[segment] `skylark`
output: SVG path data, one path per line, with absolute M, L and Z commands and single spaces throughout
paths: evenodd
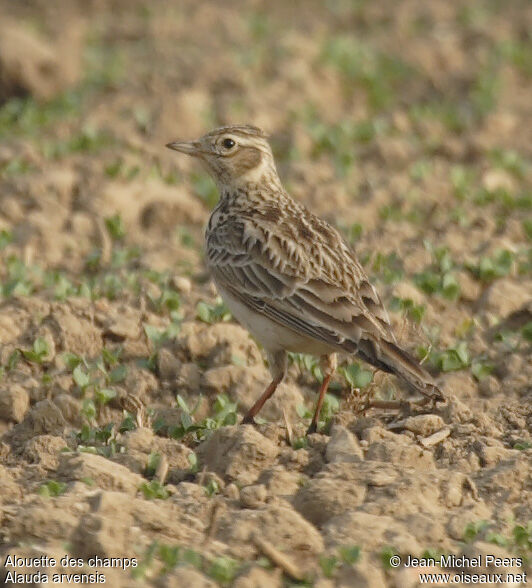
M 271 149 L 264 133 L 253 125 L 219 127 L 195 141 L 169 143 L 167 147 L 199 159 L 216 182 L 220 195 L 219 202 L 211 214 L 206 231 L 206 251 L 207 263 L 219 292 L 236 319 L 261 343 L 267 353 L 272 381 L 245 416 L 242 423 L 254 423 L 254 418 L 285 376 L 287 369 L 287 351 L 320 355 L 324 375 L 315 412 L 307 433 L 315 432 L 326 391 L 337 364 L 336 352 L 355 355 L 375 367 L 398 376 L 412 388 L 433 400 L 443 400 L 442 393 L 428 372 L 409 354 L 398 345 L 385 308 L 354 252 L 336 229 L 310 212 L 286 193 L 279 179 Z

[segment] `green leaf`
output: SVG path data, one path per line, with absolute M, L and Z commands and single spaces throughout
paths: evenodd
M 343 546 L 339 548 L 340 556 L 343 562 L 347 564 L 352 565 L 356 563 L 359 559 L 361 554 L 361 550 L 359 546 Z
M 332 578 L 337 569 L 340 565 L 340 562 L 337 557 L 333 555 L 331 556 L 325 556 L 321 555 L 319 561 L 319 563 L 324 575 L 328 578 Z
M 431 360 L 434 365 L 444 372 L 454 371 L 466 368 L 470 365 L 470 358 L 466 342 L 460 342 L 456 347 L 431 354 Z
M 180 394 L 176 394 L 176 400 L 179 407 L 183 411 L 188 414 L 192 413 L 191 412 L 186 402 Z
M 304 437 L 295 438 L 292 443 L 292 447 L 294 450 L 305 449 L 308 447 L 308 439 L 305 435 Z
M 212 324 L 217 322 L 230 320 L 231 314 L 223 302 L 221 302 L 213 306 L 202 301 L 199 301 L 196 307 L 196 316 L 205 323 Z
M 180 546 L 171 546 L 162 544 L 159 547 L 158 553 L 164 565 L 162 572 L 167 573 L 178 565 L 180 558 Z
M 118 213 L 110 217 L 105 218 L 105 223 L 108 231 L 111 237 L 114 241 L 121 240 L 125 235 L 125 228 L 121 217 Z
M 392 569 L 393 567 L 390 562 L 391 557 L 397 555 L 397 550 L 390 546 L 382 548 L 380 555 L 381 560 L 382 564 L 385 569 Z
M 84 372 L 83 368 L 82 368 L 81 364 L 78 364 L 73 371 L 73 379 L 76 384 L 83 390 L 90 385 L 90 378 L 88 374 Z
M 131 414 L 126 412 L 124 418 L 120 424 L 118 429 L 120 433 L 122 433 L 135 430 L 137 428 L 137 424 L 135 419 L 134 418 Z
M 0 250 L 2 250 L 3 249 L 13 241 L 13 237 L 11 233 L 4 229 L 3 228 L 0 232 Z
M 120 348 L 116 350 L 112 350 L 106 347 L 104 347 L 102 351 L 102 357 L 106 364 L 110 367 L 115 366 L 118 362 L 120 358 L 122 350 Z
M 206 495 L 210 497 L 216 494 L 220 491 L 218 484 L 215 479 L 210 479 L 205 488 Z
M 66 366 L 68 370 L 74 370 L 77 366 L 83 362 L 83 359 L 78 355 L 74 353 L 68 352 L 64 352 L 61 357 Z
M 147 477 L 151 477 L 155 475 L 157 469 L 161 461 L 161 455 L 156 452 L 150 452 L 145 470 L 145 474 Z
M 479 279 L 484 282 L 489 282 L 495 279 L 506 276 L 510 273 L 515 257 L 514 253 L 505 249 L 497 249 L 492 257 L 481 257 L 477 266 L 468 266 Z
M 37 363 L 42 363 L 45 356 L 49 353 L 49 349 L 46 340 L 39 336 L 34 342 L 31 350 L 22 350 L 24 357 L 29 361 Z
M 342 369 L 341 372 L 344 376 L 349 385 L 353 388 L 363 388 L 367 386 L 372 382 L 373 378 L 373 372 L 369 370 L 362 368 L 360 364 L 356 363 L 352 363 Z
M 197 455 L 193 452 L 192 452 L 188 454 L 187 459 L 190 465 L 190 468 L 192 472 L 196 472 L 198 469 L 198 462 Z
M 459 297 L 460 291 L 460 286 L 456 279 L 454 275 L 450 273 L 447 273 L 443 275 L 441 286 L 441 292 L 444 297 L 450 300 L 454 300 Z
M 532 321 L 530 321 L 524 325 L 521 330 L 522 335 L 525 340 L 532 343 Z
M 312 413 L 306 406 L 302 404 L 298 404 L 297 406 L 296 404 L 296 411 L 299 417 L 303 419 L 306 418 L 310 418 L 312 417 Z
M 117 396 L 117 392 L 113 389 L 109 388 L 103 388 L 101 389 L 97 388 L 94 393 L 96 401 L 102 405 L 106 404 L 111 400 Z
M 83 403 L 81 412 L 89 422 L 95 419 L 97 413 L 95 405 L 93 400 L 89 398 L 85 398 Z
M 154 343 L 158 343 L 163 339 L 164 330 L 149 324 L 144 324 L 143 327 L 146 335 L 148 339 Z
M 59 496 L 65 492 L 67 487 L 67 483 L 51 480 L 40 486 L 38 491 L 39 495 L 49 498 L 50 497 L 55 497 Z
M 483 380 L 492 373 L 494 369 L 493 365 L 486 362 L 478 361 L 474 361 L 471 367 L 473 376 L 479 381 Z
M 202 559 L 200 553 L 197 552 L 191 549 L 183 549 L 181 557 L 183 562 L 188 564 L 198 569 L 201 569 L 202 563 Z
M 126 365 L 120 364 L 115 367 L 110 371 L 109 375 L 109 379 L 111 383 L 119 383 L 125 380 L 128 370 Z
M 513 532 L 512 532 L 515 544 L 527 550 L 532 550 L 532 523 L 528 523 L 528 528 L 526 528 L 522 525 L 517 525 L 513 528 Z
M 506 538 L 502 535 L 498 533 L 488 533 L 486 536 L 486 540 L 487 542 L 495 544 L 502 547 L 507 547 L 509 543 L 508 539 Z
M 211 312 L 211 307 L 206 303 L 200 300 L 196 307 L 196 314 L 199 319 L 206 323 L 212 323 Z
M 144 494 L 145 498 L 150 500 L 155 499 L 161 499 L 163 500 L 169 498 L 169 493 L 167 489 L 157 480 L 152 480 L 149 482 L 145 482 L 140 485 L 139 490 Z
M 466 543 L 470 543 L 474 541 L 478 535 L 486 530 L 490 525 L 489 521 L 483 520 L 474 522 L 468 523 L 464 531 L 464 540 Z
M 46 355 L 48 352 L 48 344 L 43 338 L 39 337 L 34 341 L 33 348 L 34 352 L 38 355 L 41 356 Z
M 238 561 L 226 556 L 220 556 L 215 558 L 214 558 L 208 571 L 208 575 L 221 584 L 228 584 L 232 582 L 236 576 L 239 566 Z
M 192 418 L 188 412 L 182 412 L 180 416 L 180 420 L 183 428 L 184 433 L 185 433 L 194 426 L 194 422 Z
M 513 449 L 514 449 L 523 451 L 532 448 L 532 442 L 526 441 L 519 441 L 515 443 L 514 442 Z

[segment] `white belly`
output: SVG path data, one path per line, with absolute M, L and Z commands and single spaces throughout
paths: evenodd
M 323 355 L 338 351 L 331 346 L 307 336 L 298 333 L 273 321 L 261 314 L 252 311 L 229 293 L 223 288 L 216 284 L 219 292 L 230 311 L 240 324 L 246 328 L 261 344 L 267 351 L 272 352 L 283 350 L 300 353 L 307 353 L 315 355 Z

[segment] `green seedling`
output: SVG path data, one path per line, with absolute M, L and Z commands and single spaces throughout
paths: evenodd
M 466 342 L 460 342 L 454 347 L 441 351 L 431 350 L 421 347 L 418 350 L 418 356 L 421 360 L 428 356 L 431 364 L 439 370 L 445 372 L 455 371 L 469 367 L 472 364 Z
M 39 337 L 35 339 L 31 350 L 22 350 L 22 353 L 25 359 L 33 363 L 42 364 L 49 353 L 49 348 L 47 343 L 45 339 Z
M 340 560 L 335 555 L 327 556 L 322 555 L 319 559 L 320 569 L 321 567 L 322 571 L 326 578 L 332 578 L 335 574 L 341 564 Z
M 432 264 L 424 271 L 414 275 L 414 283 L 423 291 L 428 294 L 438 294 L 450 300 L 454 300 L 458 298 L 460 294 L 460 286 L 453 272 L 455 265 L 446 247 L 433 248 L 429 243 L 426 243 L 427 248 L 432 252 L 433 258 Z
M 398 555 L 398 551 L 394 547 L 390 546 L 386 546 L 381 550 L 380 555 L 381 562 L 384 569 L 395 569 L 390 562 L 391 558 Z
M 230 585 L 235 578 L 241 565 L 236 559 L 225 556 L 214 557 L 206 573 L 217 582 L 224 586 Z
M 364 369 L 360 364 L 355 362 L 346 366 L 342 366 L 337 370 L 341 374 L 352 389 L 359 389 L 364 388 L 370 384 L 373 380 L 373 372 L 370 370 Z
M 169 492 L 159 481 L 155 480 L 150 480 L 152 481 L 142 483 L 139 489 L 143 494 L 145 498 L 150 500 L 157 499 L 166 500 L 169 496 Z
M 118 213 L 114 215 L 105 218 L 105 225 L 110 236 L 114 241 L 119 241 L 124 238 L 126 233 L 124 224 L 121 216 Z
M 223 322 L 231 320 L 231 313 L 224 303 L 221 301 L 214 306 L 202 301 L 199 301 L 196 307 L 196 316 L 202 321 L 208 324 L 213 324 L 217 322 Z
M 48 498 L 53 497 L 57 497 L 61 495 L 66 491 L 67 487 L 67 483 L 51 480 L 44 484 L 39 487 L 38 494 L 41 496 Z
M 497 249 L 491 257 L 487 256 L 481 258 L 477 264 L 469 264 L 468 267 L 475 277 L 481 281 L 487 283 L 491 282 L 498 278 L 504 277 L 510 273 L 514 264 L 515 258 L 515 254 L 507 249 Z

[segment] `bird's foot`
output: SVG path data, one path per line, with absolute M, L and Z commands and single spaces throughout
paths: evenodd
M 367 400 L 360 409 L 360 413 L 371 408 L 381 409 L 385 409 L 400 410 L 406 412 L 410 411 L 412 402 L 401 400 Z
M 240 424 L 250 424 L 255 425 L 257 424 L 253 416 L 246 414 L 242 420 Z
M 308 436 L 317 432 L 317 423 L 313 422 L 311 422 L 311 423 L 308 429 L 307 428 L 306 436 Z

